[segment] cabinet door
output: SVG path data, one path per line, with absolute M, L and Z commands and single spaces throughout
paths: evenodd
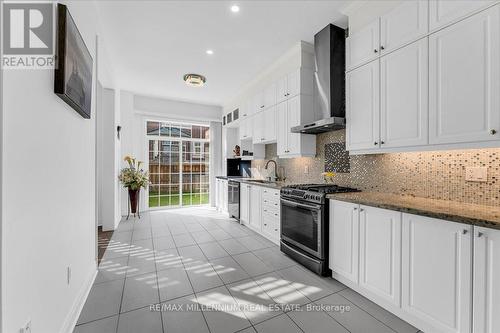
M 358 283 L 359 238 L 359 212 L 358 205 L 339 201 L 330 200 L 329 243 L 329 268 L 334 272 L 333 276 L 338 275 L 348 279 L 354 283 Z
M 378 149 L 379 143 L 379 61 L 377 60 L 347 73 L 346 74 L 346 110 L 347 132 L 347 144 L 348 150 Z
M 251 185 L 244 184 L 240 184 L 241 189 L 240 202 L 240 222 L 243 224 L 248 224 L 249 222 L 250 210 L 250 193 Z
M 251 226 L 256 229 L 260 230 L 261 228 L 261 188 L 258 186 L 252 186 L 250 190 L 250 214 L 249 221 Z
M 288 149 L 287 147 L 288 143 L 287 141 L 289 128 L 287 124 L 288 123 L 287 116 L 287 101 L 278 104 L 277 107 L 277 150 L 278 156 L 286 154 Z M 288 127 L 288 132 L 287 130 Z
M 472 227 L 468 225 L 403 213 L 402 246 L 402 309 L 422 322 L 420 329 L 431 332 L 445 332 L 466 333 L 470 332 L 471 302 L 471 233 Z
M 264 111 L 264 121 L 262 125 L 263 125 L 265 129 L 264 132 L 264 136 L 265 140 L 264 140 L 266 143 L 271 142 L 273 142 L 277 140 L 277 106 L 275 105 Z
M 360 235 L 359 280 L 360 286 L 376 296 L 397 306 L 400 306 L 401 246 L 401 213 L 394 211 L 364 206 L 360 206 Z
M 276 105 L 277 97 L 277 83 L 273 83 L 267 87 L 264 91 L 264 109 L 266 109 L 275 105 Z
M 219 210 L 220 208 L 220 180 L 218 179 L 216 179 L 215 194 L 216 195 L 215 198 L 216 198 L 215 201 L 216 209 Z
M 246 139 L 247 133 L 246 135 L 246 130 L 248 119 L 249 118 L 245 118 L 240 121 L 239 128 L 239 139 L 242 140 Z
M 418 0 L 416 1 L 404 1 L 388 13 L 382 16 L 380 20 L 381 24 L 381 56 L 407 43 L 415 40 L 424 35 L 428 32 L 428 0 Z
M 379 39 L 379 18 L 361 30 L 353 34 L 346 39 L 346 68 L 349 70 L 378 57 L 380 44 Z
M 500 286 L 498 282 L 500 279 L 500 231 L 488 228 L 475 227 L 474 254 L 474 280 L 473 291 L 474 299 L 473 304 L 474 314 L 473 318 L 474 325 L 473 332 L 488 333 L 500 332 L 500 292 Z
M 462 18 L 493 3 L 494 1 L 473 0 L 475 1 L 467 0 L 456 0 L 452 1 L 446 0 L 429 0 L 429 26 L 431 31 L 435 30 Z
M 283 77 L 277 81 L 276 85 L 277 85 L 276 91 L 277 99 L 277 103 L 279 103 L 285 101 L 287 98 L 287 92 L 288 88 L 287 85 L 287 81 L 288 77 L 286 76 Z
M 224 212 L 228 212 L 228 181 L 226 180 L 222 180 L 221 184 L 222 200 L 222 209 Z
M 254 145 L 255 144 L 262 144 L 265 139 L 264 134 L 265 136 L 264 117 L 264 112 L 266 111 L 262 111 L 253 116 L 253 132 L 252 137 Z
M 261 91 L 254 96 L 253 100 L 254 110 L 253 112 L 254 114 L 263 110 L 264 108 L 264 93 L 265 92 Z
M 290 98 L 296 96 L 301 93 L 300 88 L 301 90 L 301 69 L 298 69 L 288 74 L 287 79 L 287 98 Z
M 301 106 L 300 95 L 290 98 L 287 102 L 287 120 L 288 118 L 287 126 L 285 129 L 287 132 L 287 154 L 301 154 L 301 136 L 305 134 L 294 133 L 290 132 L 292 127 L 300 125 L 301 121 L 300 112 L 301 114 Z
M 438 144 L 487 141 L 498 140 L 500 128 L 500 65 L 498 60 L 500 56 L 500 6 L 496 6 L 466 19 L 433 34 L 429 38 L 429 63 L 430 87 L 429 91 L 430 109 L 430 143 Z
M 381 148 L 404 147 L 428 144 L 428 42 L 425 38 L 380 58 L 381 106 L 380 115 L 381 132 Z

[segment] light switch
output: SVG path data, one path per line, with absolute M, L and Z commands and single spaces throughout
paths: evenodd
M 465 177 L 466 181 L 479 182 L 487 182 L 488 178 L 488 174 L 487 176 L 488 171 L 487 167 L 466 167 L 466 173 Z
M 307 164 L 304 168 L 304 174 L 309 174 L 309 167 Z

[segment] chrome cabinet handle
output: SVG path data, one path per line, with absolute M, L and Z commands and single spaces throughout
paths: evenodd
M 479 238 L 483 236 L 484 234 L 482 232 L 478 232 L 477 238 L 478 237 Z
M 378 142 L 374 142 L 374 145 L 378 145 Z
M 356 207 L 354 207 L 353 210 L 356 211 L 359 209 Z
M 383 141 L 380 142 L 381 146 L 382 145 L 386 143 Z
M 464 235 L 468 233 L 468 231 L 469 230 L 465 229 L 462 231 L 462 235 L 463 233 Z
M 383 50 L 385 49 L 384 46 L 380 46 L 380 49 Z
M 378 53 L 378 50 L 376 49 L 374 49 L 374 53 Z
M 490 132 L 491 135 L 494 135 L 498 132 L 494 129 L 491 129 Z
M 364 212 L 364 209 L 362 208 L 361 207 L 360 212 Z

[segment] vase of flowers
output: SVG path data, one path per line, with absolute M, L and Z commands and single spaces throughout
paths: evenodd
M 136 161 L 136 159 L 129 156 L 125 156 L 124 161 L 128 162 L 128 167 L 122 169 L 119 176 L 119 179 L 123 186 L 128 189 L 131 211 L 132 214 L 136 214 L 137 210 L 138 202 L 141 188 L 145 188 L 149 184 L 149 180 L 148 173 L 141 168 L 142 162 L 140 161 Z

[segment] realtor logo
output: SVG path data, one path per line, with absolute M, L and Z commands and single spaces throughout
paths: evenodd
M 45 2 L 38 2 L 34 3 L 26 2 L 8 2 L 3 4 L 2 31 L 3 29 L 3 43 L 2 66 L 8 68 L 53 68 L 54 62 L 54 7 L 53 3 Z

